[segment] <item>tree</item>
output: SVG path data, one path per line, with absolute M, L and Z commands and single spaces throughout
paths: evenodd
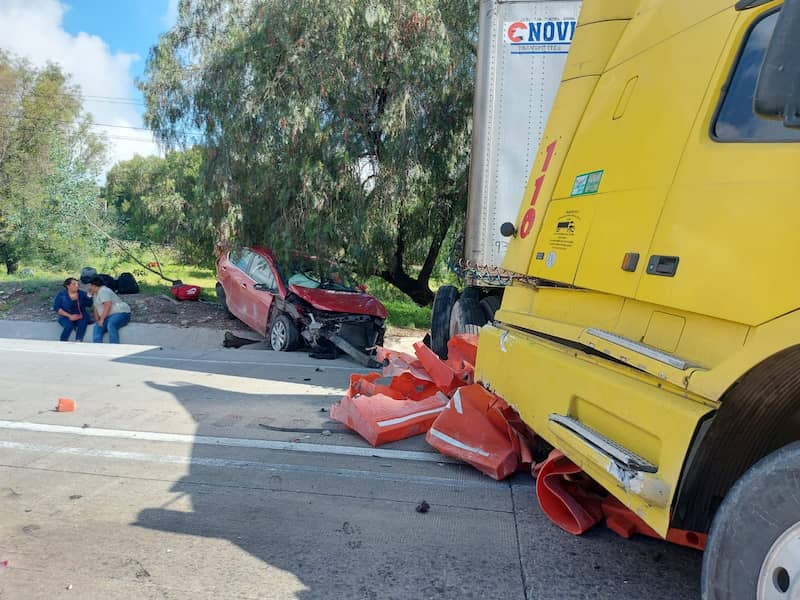
M 182 258 L 199 263 L 213 262 L 214 228 L 209 215 L 210 210 L 204 196 L 200 193 L 199 184 L 202 156 L 201 149 L 194 147 L 183 151 L 168 152 L 164 157 L 138 157 L 115 164 L 107 175 L 104 194 L 108 203 L 115 207 L 123 233 L 128 238 L 160 244 L 168 244 L 176 246 Z
M 201 133 L 207 150 L 203 168 L 204 193 L 211 203 L 211 219 L 220 225 L 222 235 L 267 244 L 280 253 L 293 248 L 341 259 L 363 275 L 378 274 L 422 305 L 432 302 L 429 280 L 448 229 L 463 216 L 466 199 L 477 2 L 470 0 L 272 0 L 256 3 L 215 0 L 181 0 L 178 22 L 151 51 L 141 88 L 147 100 L 147 121 L 167 144 L 183 144 Z
M 97 187 L 96 182 L 103 159 L 104 147 L 102 140 L 91 132 L 91 117 L 82 113 L 79 91 L 54 64 L 36 70 L 25 62 L 0 53 L 0 257 L 11 274 L 21 258 L 42 259 L 52 263 L 66 265 L 75 260 L 92 241 L 92 233 L 87 231 L 85 217 L 96 210 Z

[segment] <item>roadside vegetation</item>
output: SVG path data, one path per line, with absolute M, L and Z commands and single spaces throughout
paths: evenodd
M 146 99 L 146 120 L 165 147 L 164 157 L 135 157 L 104 169 L 107 146 L 114 141 L 97 134 L 80 91 L 55 64 L 40 68 L 0 51 L 0 266 L 6 267 L 0 281 L 17 278 L 25 289 L 36 289 L 38 281 L 58 281 L 88 265 L 115 276 L 132 272 L 145 293 L 163 293 L 174 278 L 203 287 L 205 300 L 214 300 L 214 262 L 219 249 L 239 244 L 269 246 L 280 258 L 295 250 L 334 259 L 353 272 L 387 306 L 392 326 L 427 327 L 435 288 L 449 278 L 443 258 L 463 221 L 466 205 L 478 3 L 459 0 L 308 0 L 221 3 L 214 0 L 193 0 L 183 3 L 177 22 L 151 51 L 140 87 Z M 130 258 L 131 254 L 144 264 L 159 262 L 165 280 Z

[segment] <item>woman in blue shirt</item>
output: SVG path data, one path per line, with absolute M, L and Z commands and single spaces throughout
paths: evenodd
M 62 328 L 60 340 L 67 342 L 74 328 L 77 342 L 83 341 L 86 330 L 91 321 L 90 312 L 85 309 L 92 307 L 92 300 L 84 291 L 79 289 L 78 281 L 74 278 L 67 278 L 63 284 L 64 289 L 58 292 L 54 300 L 53 309 L 58 314 L 58 321 Z

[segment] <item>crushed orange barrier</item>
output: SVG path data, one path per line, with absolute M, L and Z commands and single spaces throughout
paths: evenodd
M 352 397 L 346 395 L 340 402 L 331 406 L 331 417 L 357 432 L 373 446 L 377 446 L 402 439 L 425 432 L 449 401 L 440 391 L 434 395 L 424 400 L 401 400 L 379 393 L 371 396 L 359 395 Z
M 660 539 L 664 539 L 645 523 L 642 519 L 613 496 L 609 495 L 603 501 L 601 507 L 606 519 L 607 527 L 622 537 L 627 539 L 637 534 Z M 666 541 L 700 550 L 705 549 L 707 534 L 691 531 L 670 528 L 667 533 Z
M 603 519 L 603 511 L 601 505 L 603 499 L 602 490 L 594 481 L 582 475 L 582 469 L 557 450 L 553 450 L 541 466 L 537 466 L 536 493 L 543 512 L 557 525 L 566 531 L 579 536 Z
M 522 460 L 521 436 L 508 424 L 497 402 L 499 398 L 478 384 L 457 388 L 447 407 L 436 419 L 426 435 L 426 441 L 441 453 L 463 460 L 485 474 L 497 480 L 503 479 L 517 470 Z
M 57 412 L 70 412 L 76 410 L 76 402 L 72 399 L 60 397 L 57 404 L 56 409 Z

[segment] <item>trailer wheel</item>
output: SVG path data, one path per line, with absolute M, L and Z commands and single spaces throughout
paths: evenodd
M 747 599 L 768 600 L 800 597 L 800 442 L 795 442 L 769 455 L 750 468 L 731 489 L 715 515 L 704 554 L 702 572 L 702 596 L 704 600 L 730 600 Z
M 270 344 L 271 348 L 276 351 L 292 351 L 298 348 L 300 336 L 296 325 L 288 315 L 280 314 L 274 320 L 271 326 L 269 334 Z
M 450 337 L 464 333 L 468 333 L 477 334 L 479 330 L 487 321 L 479 302 L 472 298 L 462 296 L 454 305 L 451 313 L 450 326 Z
M 488 322 L 494 320 L 494 316 L 497 310 L 500 308 L 501 300 L 500 296 L 490 295 L 480 301 L 480 305 Z
M 444 285 L 439 288 L 436 292 L 432 308 L 431 331 L 431 348 L 439 357 L 443 359 L 447 358 L 447 345 L 450 335 L 450 327 L 451 313 L 454 305 L 458 299 L 459 295 L 458 291 L 454 286 Z

